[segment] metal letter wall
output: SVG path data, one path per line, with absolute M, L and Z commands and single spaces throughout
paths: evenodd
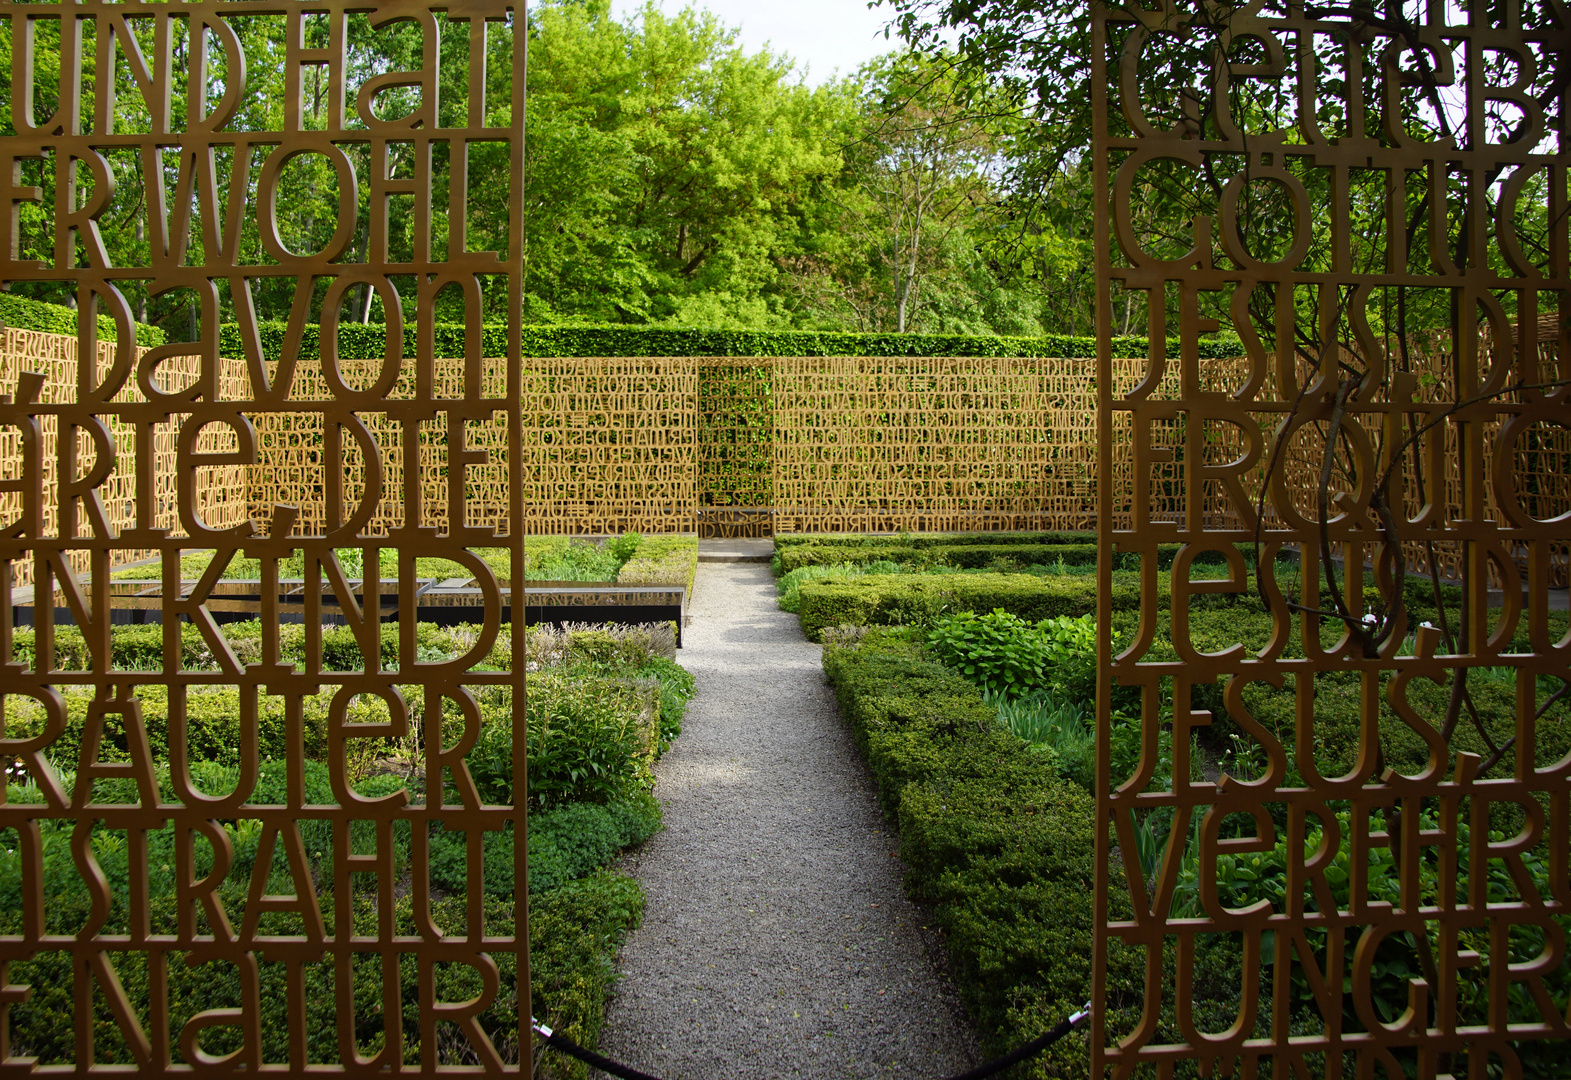
M 20 444 L 18 463 L 0 482 L 12 508 L 0 532 L 0 869 L 0 1012 L 0 1076 L 46 1067 L 205 1075 L 430 1072 L 452 1065 L 514 1075 L 530 1067 L 524 813 L 482 802 L 463 759 L 481 732 L 480 701 L 523 696 L 521 611 L 473 547 L 512 547 L 512 580 L 523 581 L 518 424 L 524 38 L 521 5 L 509 2 L 87 3 L 0 4 L 9 48 L 9 133 L 0 139 L 0 283 L 76 300 L 81 328 L 70 372 L 24 371 L 0 390 L 0 425 Z M 418 652 L 415 559 L 457 560 L 482 586 L 484 614 L 469 654 L 443 659 Z M 110 569 L 121 552 L 155 552 L 162 564 L 161 646 L 133 665 L 112 655 Z M 202 494 L 258 461 L 258 429 L 301 426 L 317 433 L 282 502 L 259 508 Z M 215 621 L 214 577 L 235 558 L 257 560 L 261 631 L 238 653 Z M 134 298 L 172 292 L 188 301 L 190 340 L 139 351 L 133 333 Z M 466 835 L 468 889 L 441 896 L 431 884 L 428 837 L 437 824 Z M 389 326 L 385 355 L 372 363 L 339 364 L 337 323 L 367 320 L 375 303 Z M 360 767 L 388 738 L 403 740 L 418 769 L 408 792 L 364 785 Z M 514 823 L 511 904 L 485 901 L 484 837 Z M 505 380 L 482 377 L 481 319 L 508 319 L 512 360 Z M 433 330 L 439 314 L 470 327 L 462 360 L 436 380 Z M 466 203 L 480 181 L 511 213 L 505 235 L 476 235 Z M 496 476 L 504 466 L 506 516 L 467 506 L 469 471 Z M 216 549 L 212 572 L 182 592 L 181 548 Z M 36 627 L 12 628 L 20 575 L 32 581 Z M 355 644 L 323 656 L 327 609 L 339 612 Z M 296 364 L 301 333 L 321 321 L 321 363 Z M 281 624 L 304 622 L 303 660 L 280 654 Z M 259 316 L 288 319 L 279 360 L 264 343 Z M 470 670 L 511 633 L 511 670 Z M 238 322 L 243 355 L 219 359 L 220 322 Z M 474 446 L 478 427 L 505 430 L 505 456 Z M 523 802 L 524 724 L 518 724 L 510 760 Z M 216 730 L 227 767 L 201 760 Z M 435 471 L 447 479 L 435 494 L 420 479 Z
M 1567 991 L 1567 928 L 1571 926 L 1571 760 L 1551 698 L 1571 674 L 1571 636 L 1548 600 L 1551 548 L 1571 535 L 1571 515 L 1535 517 L 1512 462 L 1571 421 L 1568 250 L 1568 17 L 1561 3 L 1196 4 L 1159 1 L 1093 11 L 1096 188 L 1108 199 L 1098 219 L 1100 312 L 1131 302 L 1147 310 L 1152 354 L 1138 378 L 1120 378 L 1110 359 L 1110 318 L 1099 318 L 1099 458 L 1102 564 L 1097 989 L 1093 1076 L 1512 1077 L 1568 1051 Z M 1491 675 L 1515 700 L 1515 722 L 1489 755 L 1458 750 L 1446 704 L 1462 670 Z M 1400 541 L 1456 546 L 1466 586 L 1445 627 L 1409 620 L 1404 595 L 1427 596 L 1428 578 L 1408 579 Z M 1115 560 L 1141 566 L 1142 616 L 1115 644 L 1109 594 Z M 1419 382 L 1403 342 L 1427 326 L 1450 332 L 1449 381 Z M 1198 354 L 1201 336 L 1220 328 L 1240 335 L 1249 362 L 1230 379 Z M 1192 632 L 1203 610 L 1229 604 L 1263 607 L 1270 630 L 1258 635 L 1211 620 L 1209 636 Z M 1196 756 L 1195 731 L 1225 722 L 1246 753 L 1223 761 Z M 1250 704 L 1276 694 L 1290 720 L 1273 729 Z M 1111 764 L 1131 728 L 1139 766 L 1115 775 Z M 1349 769 L 1331 768 L 1333 736 L 1350 730 Z M 1183 545 L 1164 588 L 1156 545 Z M 1426 748 L 1396 768 L 1390 756 L 1401 741 Z M 1205 553 L 1226 564 L 1219 577 L 1190 568 Z M 1269 568 L 1278 554 L 1302 553 L 1257 579 L 1250 553 Z M 1114 471 L 1116 445 L 1132 444 L 1132 468 Z M 1208 521 L 1204 508 L 1220 494 L 1227 512 Z M 1152 504 L 1177 497 L 1181 513 L 1158 514 Z M 1457 506 L 1447 507 L 1447 476 L 1460 484 Z M 1490 575 L 1506 584 L 1491 608 Z

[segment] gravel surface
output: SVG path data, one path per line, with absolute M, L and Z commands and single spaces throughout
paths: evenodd
M 766 566 L 740 563 L 701 564 L 680 662 L 697 677 L 682 735 L 655 768 L 666 827 L 622 864 L 641 881 L 648 898 L 646 917 L 620 954 L 621 978 L 599 1046 L 607 1056 L 666 1080 L 749 1080 L 779 1077 L 945 1077 L 975 1065 L 975 1046 L 951 988 L 937 969 L 942 947 L 903 892 L 896 839 L 876 804 L 872 783 L 823 680 L 819 647 L 804 640 L 796 617 L 776 609 L 774 583 Z

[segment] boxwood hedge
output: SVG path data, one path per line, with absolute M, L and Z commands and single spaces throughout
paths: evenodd
M 612 325 L 534 325 L 522 329 L 522 355 L 528 357 L 581 356 L 870 356 L 1070 357 L 1091 359 L 1096 356 L 1096 338 L 1080 336 L 1011 337 L 971 335 L 846 333 L 836 332 L 726 330 Z M 384 324 L 340 323 L 337 333 L 340 357 L 376 358 L 383 355 L 387 333 Z M 464 325 L 455 323 L 435 326 L 436 351 L 438 356 L 463 356 Z M 509 350 L 506 324 L 488 323 L 481 328 L 485 356 L 506 356 Z M 287 335 L 287 323 L 275 321 L 259 324 L 263 352 L 276 359 Z M 1224 359 L 1242 353 L 1237 339 L 1217 338 L 1201 342 L 1202 357 Z M 1124 337 L 1113 339 L 1114 356 L 1137 358 L 1148 355 L 1145 338 Z M 303 361 L 317 360 L 321 329 L 314 324 L 303 327 L 299 351 Z M 242 356 L 244 348 L 238 326 L 230 323 L 220 330 L 220 346 L 225 355 Z M 411 320 L 405 324 L 405 352 L 412 355 L 416 328 Z
M 1092 566 L 1098 561 L 1098 546 L 1094 543 L 965 544 L 906 546 L 894 543 L 882 545 L 799 544 L 779 548 L 771 563 L 779 575 L 809 565 L 858 565 L 885 560 L 916 565 L 948 566 L 960 569 L 981 569 L 999 566 Z M 1182 545 L 1162 544 L 1157 546 L 1158 569 L 1169 570 Z M 1115 554 L 1117 569 L 1138 570 L 1139 556 L 1132 553 Z M 1220 552 L 1201 552 L 1194 560 L 1194 565 L 1220 565 L 1224 561 Z
M 641 922 L 644 900 L 637 882 L 625 875 L 603 871 L 531 897 L 528 923 L 532 1013 L 583 1046 L 596 1046 L 614 970 L 609 960 L 628 931 Z M 40 1064 L 69 1064 L 76 1057 L 73 953 L 49 950 L 11 964 L 11 981 L 32 985 L 32 995 L 10 1008 L 11 1053 L 38 1058 Z M 177 1025 L 199 1010 L 241 1006 L 239 969 L 231 963 L 170 963 L 165 968 L 171 1017 Z M 318 1065 L 339 1063 L 339 1009 L 332 958 L 304 965 L 308 1061 Z M 371 1056 L 383 1043 L 380 954 L 359 952 L 352 960 L 354 1014 L 350 1021 L 360 1052 Z M 267 1061 L 287 1060 L 290 1053 L 285 964 L 266 960 L 259 964 L 262 1052 Z M 510 952 L 494 951 L 501 987 L 495 1001 L 478 1017 L 481 1025 L 506 1059 L 518 1059 L 516 959 Z M 94 995 L 95 1052 L 99 1063 L 130 1065 L 134 1060 L 104 997 Z M 419 979 L 413 952 L 399 957 L 404 1038 L 411 1053 L 420 1054 Z M 46 908 L 50 933 L 73 933 L 89 919 L 92 902 L 84 890 L 77 896 L 50 895 Z M 440 1001 L 464 1001 L 481 991 L 480 974 L 464 964 L 437 964 L 435 988 Z M 129 952 L 115 956 L 117 974 L 133 1002 L 148 994 L 147 953 Z M 466 935 L 470 900 L 460 894 L 435 900 L 431 915 L 447 934 Z M 517 929 L 512 902 L 488 896 L 479 900 L 487 934 L 510 935 Z M 374 893 L 356 893 L 350 906 L 357 934 L 376 935 L 379 917 Z M 548 1049 L 535 1075 L 576 1080 L 588 1076 L 585 1066 Z M 172 881 L 168 892 L 153 897 L 150 909 L 154 933 L 173 933 L 177 907 Z M 239 1048 L 238 1030 L 218 1025 L 204 1032 L 203 1049 L 219 1055 Z M 393 914 L 396 934 L 417 935 L 411 894 L 395 898 Z M 238 926 L 247 898 L 244 884 L 221 887 L 220 896 Z M 19 932 L 20 903 L 0 905 L 0 933 Z M 337 910 L 329 885 L 319 903 L 328 933 L 333 933 Z M 444 1061 L 465 1063 L 462 1042 L 440 1053 Z M 263 916 L 262 933 L 292 933 L 293 927 L 267 925 L 281 915 Z M 123 907 L 118 909 L 103 930 L 125 932 Z M 102 841 L 94 844 L 101 862 L 108 860 Z M 61 848 L 69 847 L 69 833 L 61 829 Z
M 778 534 L 773 538 L 777 551 L 782 552 L 789 548 L 802 545 L 814 545 L 840 547 L 875 547 L 890 546 L 908 548 L 1029 544 L 1058 545 L 1096 544 L 1095 533 L 1083 531 L 1017 531 L 1004 532 L 864 534 L 856 533 L 804 533 Z
M 620 940 L 640 917 L 644 897 L 633 879 L 599 870 L 618 850 L 647 838 L 660 824 L 659 806 L 645 788 L 636 785 L 605 805 L 570 804 L 530 816 L 532 1012 L 583 1045 L 595 1046 Z M 33 995 L 10 1011 L 13 1052 L 37 1056 L 44 1064 L 67 1064 L 75 1058 L 72 954 L 56 950 L 12 963 L 11 975 L 34 987 Z M 326 753 L 326 694 L 306 698 L 303 731 L 288 731 L 280 697 L 258 696 L 259 771 L 249 805 L 285 803 L 285 754 L 292 738 L 303 741 L 306 802 L 335 803 L 327 766 L 315 759 Z M 232 791 L 238 782 L 241 711 L 235 687 L 193 686 L 188 692 L 187 733 L 192 781 L 208 795 Z M 635 722 L 625 725 L 643 748 L 653 743 L 654 714 L 677 731 L 692 678 L 668 661 L 656 657 L 636 669 L 604 659 L 579 679 L 557 678 L 558 696 L 622 690 L 646 703 Z M 92 919 L 93 899 L 73 865 L 72 822 L 41 821 L 48 933 L 73 934 Z M 240 986 L 232 964 L 168 965 L 168 986 L 174 1023 L 196 1011 L 240 1005 Z M 463 934 L 469 913 L 462 834 L 434 831 L 430 873 L 436 895 L 433 916 L 446 932 Z M 317 1065 L 339 1061 L 334 962 L 306 965 L 309 1061 Z M 505 829 L 487 836 L 482 914 L 491 935 L 513 934 L 511 838 Z M 178 911 L 171 826 L 148 832 L 149 916 L 155 933 L 171 933 Z M 244 812 L 222 823 L 233 845 L 234 861 L 218 895 L 239 926 L 248 896 L 261 830 Z M 125 933 L 129 855 L 124 834 L 99 824 L 90 841 L 115 896 L 103 932 Z M 299 830 L 329 933 L 336 913 L 333 894 L 349 887 L 332 879 L 333 823 L 305 818 Z M 379 1014 L 379 959 L 354 959 L 354 1033 L 362 1053 L 374 1053 L 383 1037 Z M 262 961 L 263 1053 L 272 1061 L 289 1055 L 283 965 Z M 137 689 L 163 802 L 177 800 L 168 771 L 167 688 L 145 684 Z M 164 667 L 163 626 L 116 626 L 111 631 L 111 667 L 157 669 Z M 506 1058 L 519 1052 L 512 959 L 498 954 L 503 991 L 480 1020 Z M 92 689 L 65 687 L 67 727 L 49 754 L 70 791 Z M 17 933 L 22 911 L 20 854 L 0 835 L 0 934 Z M 329 670 L 362 670 L 367 661 L 347 627 L 322 632 L 323 663 Z M 465 651 L 472 628 L 418 625 L 420 660 Z M 94 1002 L 98 1060 L 108 1063 L 132 1062 L 114 1017 L 100 999 Z M 463 1001 L 480 990 L 478 973 L 453 963 L 436 976 L 441 1001 Z M 236 622 L 221 629 L 243 664 L 260 660 L 261 624 Z M 85 671 L 89 658 L 79 629 L 57 627 L 56 665 Z M 146 996 L 148 980 L 145 953 L 116 957 L 117 973 L 134 1002 Z M 189 668 L 212 670 L 211 644 L 192 626 L 181 627 L 180 661 Z M 416 960 L 402 956 L 406 1037 L 418 1040 Z M 26 738 L 42 715 L 26 698 L 13 697 L 7 707 L 7 734 Z M 110 803 L 139 801 L 134 779 L 97 780 L 94 797 Z M 375 899 L 356 889 L 349 906 L 360 933 L 377 931 Z M 506 724 L 512 701 L 494 691 L 480 700 L 484 726 Z M 395 670 L 400 659 L 397 623 L 383 626 L 376 663 Z M 547 1051 L 536 1076 L 585 1077 L 582 1065 Z M 14 632 L 12 661 L 36 666 L 36 635 L 26 627 Z M 411 821 L 393 827 L 394 873 L 409 868 Z M 306 629 L 286 625 L 278 643 L 285 662 L 302 658 Z M 379 797 L 407 785 L 385 773 L 355 783 L 362 796 Z M 220 1054 L 238 1047 L 235 1031 L 216 1026 L 203 1035 L 204 1050 Z M 416 934 L 408 892 L 393 902 L 398 934 Z M 11 804 L 41 802 L 41 792 L 19 778 L 7 787 Z M 296 933 L 295 915 L 264 915 L 260 933 Z M 269 893 L 297 891 L 278 851 Z M 347 839 L 353 850 L 363 853 L 372 833 L 357 821 Z M 197 844 L 195 872 L 204 875 L 213 867 L 210 847 Z M 549 704 L 548 678 L 537 678 L 531 705 Z M 126 753 L 111 733 L 99 750 L 106 759 Z M 443 1042 L 443 1060 L 464 1063 L 465 1048 Z M 379 708 L 381 700 L 365 697 L 352 708 Z M 508 660 L 505 640 L 492 658 Z
M 801 587 L 800 623 L 809 639 L 819 641 L 823 629 L 844 625 L 887 625 L 924 624 L 944 613 L 962 611 L 987 612 L 999 608 L 1031 621 L 1060 616 L 1080 616 L 1096 612 L 1096 580 L 1090 577 L 1039 577 L 1025 574 L 980 573 L 976 574 L 892 574 L 871 576 L 842 583 L 804 581 Z M 1112 595 L 1115 610 L 1136 610 L 1140 602 L 1139 586 L 1130 579 L 1114 583 Z
M 867 758 L 883 809 L 897 822 L 908 887 L 915 897 L 934 905 L 934 919 L 945 937 L 954 980 L 989 1055 L 1004 1052 L 1044 1032 L 1084 1004 L 1090 993 L 1096 810 L 1091 795 L 1060 777 L 1053 756 L 1035 751 L 1002 729 L 976 689 L 901 630 L 873 630 L 854 643 L 827 646 L 823 665 L 857 744 Z M 1196 998 L 1211 1031 L 1227 1026 L 1238 999 L 1237 958 L 1219 938 L 1200 959 Z M 1145 994 L 1140 957 L 1117 950 L 1109 959 L 1103 1008 L 1111 1030 L 1127 1030 L 1142 1011 Z M 1077 1036 L 1057 1043 L 1029 1066 L 1029 1076 L 1044 1078 L 1084 1077 L 1088 1064 L 1088 1043 Z M 1133 914 L 1115 890 L 1109 917 L 1126 920 Z M 1169 1018 L 1164 1018 L 1163 1031 L 1178 1035 Z
M 1062 561 L 1067 565 L 1095 564 L 1098 549 L 1095 544 L 1047 544 L 935 545 L 920 548 L 892 543 L 884 545 L 854 545 L 800 544 L 780 548 L 771 563 L 778 575 L 809 565 L 858 565 L 886 560 L 900 563 L 935 564 L 971 569 L 985 568 L 998 562 L 1023 565 L 1044 565 Z
M 38 301 L 8 293 L 0 293 L 0 322 L 15 328 L 72 336 L 78 332 L 77 310 L 62 305 Z M 165 343 L 165 333 L 157 327 L 136 322 L 135 331 L 138 344 L 145 348 Z M 113 318 L 100 313 L 98 320 L 100 341 L 115 341 L 117 331 Z

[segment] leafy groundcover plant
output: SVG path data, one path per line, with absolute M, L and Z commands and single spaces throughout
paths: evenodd
M 643 913 L 643 895 L 635 881 L 606 867 L 621 850 L 645 839 L 661 826 L 649 766 L 679 730 L 693 678 L 672 661 L 669 629 L 657 626 L 558 631 L 531 628 L 525 648 L 533 666 L 527 717 L 532 780 L 529 821 L 531 1011 L 584 1046 L 595 1045 L 614 974 L 614 951 Z M 11 963 L 10 978 L 34 986 L 30 999 L 10 1006 L 11 1051 L 52 1065 L 75 1059 L 73 978 L 69 953 L 47 953 Z M 276 697 L 263 696 L 257 726 L 261 765 L 248 805 L 284 802 L 288 738 L 304 741 L 306 801 L 330 805 L 336 801 L 327 770 L 326 701 L 306 699 L 303 731 L 291 736 Z M 240 781 L 237 691 L 217 687 L 191 695 L 186 720 L 192 781 L 207 793 L 231 792 Z M 361 796 L 426 795 L 419 769 L 424 695 L 407 693 L 413 738 L 355 741 L 366 746 L 348 759 L 351 782 Z M 75 867 L 72 829 L 40 821 L 47 933 L 70 935 L 100 916 Z M 328 933 L 342 917 L 372 933 L 380 917 L 367 882 L 342 885 L 333 879 L 334 825 L 306 819 L 298 827 Z M 510 801 L 513 700 L 504 687 L 480 690 L 481 732 L 469 761 L 477 786 L 488 801 Z M 434 920 L 449 932 L 464 933 L 472 913 L 467 895 L 467 836 L 435 826 L 429 837 Z M 239 976 L 225 965 L 170 963 L 167 980 L 175 1014 L 241 1005 Z M 480 915 L 489 934 L 511 935 L 516 926 L 512 897 L 512 834 L 505 829 L 486 833 Z M 235 854 L 217 895 L 235 922 L 243 920 L 262 835 L 243 809 L 220 823 Z M 311 1063 L 338 1061 L 334 962 L 304 965 Z M 154 934 L 173 932 L 179 909 L 171 826 L 148 832 L 149 921 Z M 99 824 L 86 838 L 114 896 L 103 929 L 124 934 L 129 928 L 129 852 L 125 833 Z M 366 953 L 352 961 L 360 1052 L 373 1053 L 380 1041 L 381 960 Z M 261 962 L 263 1053 L 272 1060 L 288 1058 L 284 964 Z M 0 831 L 0 934 L 18 933 L 23 913 L 19 843 L 14 831 Z M 65 688 L 66 731 L 45 751 L 71 791 L 90 692 Z M 110 666 L 121 669 L 162 665 L 162 626 L 113 628 Z M 165 698 L 156 687 L 140 693 L 162 800 L 178 798 L 169 777 Z M 497 957 L 504 990 L 496 1006 L 478 1018 L 505 1056 L 517 1057 L 519 1041 L 508 990 L 515 974 L 510 958 Z M 419 625 L 416 644 L 422 662 L 450 661 L 472 648 L 477 628 Z M 368 661 L 347 628 L 323 629 L 323 664 L 338 670 L 364 670 Z M 105 1001 L 95 1001 L 98 1060 L 126 1064 L 135 1061 Z M 437 972 L 437 994 L 448 1002 L 474 997 L 474 971 L 450 964 Z M 260 657 L 260 624 L 239 622 L 221 630 L 243 663 Z M 7 737 L 38 735 L 43 717 L 23 699 L 7 702 Z M 182 664 L 217 671 L 208 644 L 194 626 L 182 634 Z M 131 1000 L 147 993 L 145 955 L 132 953 L 116 961 Z M 402 960 L 406 1036 L 419 1032 L 415 960 Z M 85 666 L 88 651 L 75 628 L 59 628 L 56 651 L 62 666 Z M 290 896 L 297 888 L 282 844 L 274 852 L 267 893 Z M 539 1063 L 543 1076 L 586 1077 L 582 1065 L 548 1050 Z M 408 874 L 412 838 L 408 823 L 392 832 L 394 873 Z M 418 934 L 410 893 L 401 889 L 392 914 L 399 934 Z M 351 706 L 352 720 L 385 723 L 385 703 L 367 695 Z M 302 656 L 305 629 L 287 626 L 279 645 L 285 663 Z M 232 1032 L 219 1026 L 204 1034 L 204 1049 L 219 1054 L 238 1048 Z M 10 804 L 41 803 L 44 795 L 33 785 L 13 780 L 6 785 Z M 377 663 L 397 669 L 398 626 L 385 627 Z M 377 840 L 365 821 L 346 838 L 355 854 L 374 853 Z M 294 933 L 292 913 L 263 914 L 259 933 Z M 448 746 L 458 739 L 463 718 L 445 710 L 440 720 Z M 30 657 L 35 643 L 31 630 L 17 630 L 13 658 Z M 214 867 L 211 847 L 197 844 L 194 869 L 205 876 Z M 505 668 L 511 653 L 505 635 L 484 663 Z M 437 1048 L 443 1060 L 464 1063 L 457 1042 Z M 333 895 L 352 888 L 343 909 Z
M 1002 612 L 936 611 L 906 627 L 851 626 L 823 628 L 825 668 L 879 787 L 886 811 L 897 821 L 912 894 L 935 904 L 934 918 L 945 932 L 957 983 L 989 1051 L 1000 1051 L 1045 1029 L 1084 1000 L 1089 989 L 1094 847 L 1090 725 L 1072 715 L 1090 716 L 1095 632 L 1089 619 L 1031 621 L 1016 609 Z M 1190 748 L 1191 781 L 1214 781 L 1223 770 L 1248 781 L 1264 772 L 1264 750 L 1226 713 L 1221 686 L 1192 688 L 1192 708 L 1212 711 L 1212 723 Z M 1359 680 L 1328 675 L 1316 680 L 1316 764 L 1329 775 L 1351 768 L 1361 740 Z M 1190 637 L 1202 651 L 1270 639 L 1275 624 L 1251 586 L 1249 593 L 1214 595 L 1192 609 Z M 1233 1024 L 1240 995 L 1237 943 L 1219 934 L 1201 942 L 1194 993 L 1202 1030 L 1222 1030 Z M 1501 744 L 1514 731 L 1515 683 L 1506 673 L 1481 672 L 1468 682 L 1479 723 L 1458 728 L 1452 748 L 1489 759 L 1489 739 Z M 1219 893 L 1229 907 L 1282 898 L 1287 850 L 1280 838 L 1273 850 L 1222 858 L 1216 868 Z M 1394 934 L 1382 940 L 1373 968 L 1375 1007 L 1385 1021 L 1407 1007 L 1407 980 L 1422 972 L 1427 958 L 1422 934 Z M 1113 1031 L 1134 1023 L 1144 1000 L 1141 957 L 1116 947 L 1109 956 L 1107 1018 Z M 1129 691 L 1115 688 L 1110 747 L 1113 784 L 1134 775 L 1143 751 L 1141 722 Z M 1497 858 L 1487 867 L 1490 887 L 1506 897 L 1552 889 L 1552 852 L 1523 851 L 1518 872 Z M 1292 746 L 1292 680 L 1281 688 L 1251 684 L 1242 695 L 1250 716 L 1285 745 Z M 1399 773 L 1422 769 L 1430 747 L 1400 716 L 1382 714 L 1378 727 L 1385 762 Z M 1137 870 L 1150 881 L 1169 842 L 1170 821 L 1158 811 L 1135 823 Z M 1180 875 L 1170 914 L 1176 917 L 1201 913 L 1197 839 L 1179 837 Z M 1553 763 L 1571 752 L 1571 706 L 1561 700 L 1541 721 L 1538 760 Z M 1065 1041 L 1028 1067 L 1035 1077 L 1084 1076 L 1085 1043 Z M 1526 1076 L 1557 1079 L 1571 1075 L 1571 1063 L 1553 1043 L 1520 1045 Z M 1460 595 L 1424 587 L 1405 590 L 1413 620 L 1438 619 L 1437 598 L 1455 626 Z M 1372 900 L 1398 885 L 1390 851 L 1375 849 L 1363 870 Z M 1306 1031 L 1322 1024 L 1308 986 L 1289 982 L 1289 1009 Z M 1171 784 L 1174 761 L 1171 729 L 1159 729 L 1152 791 Z M 1336 903 L 1345 906 L 1354 871 L 1345 852 L 1324 870 Z M 1448 687 L 1417 682 L 1410 692 L 1426 715 L 1443 716 Z M 1553 1007 L 1563 1012 L 1571 1000 L 1571 963 L 1545 977 Z M 1543 935 L 1519 934 L 1509 941 L 1512 962 L 1528 963 L 1543 950 Z M 1440 895 L 1438 851 L 1430 850 L 1420 870 L 1425 895 Z M 1160 619 L 1146 658 L 1177 659 Z M 1535 1018 L 1537 1006 L 1523 991 L 1503 1003 L 1512 1016 Z M 1296 566 L 1273 567 L 1282 594 L 1296 601 Z M 1114 604 L 1114 634 L 1132 633 L 1139 613 Z M 1514 836 L 1526 821 L 1502 818 L 1488 826 L 1496 838 Z M 1340 1024 L 1349 1032 L 1366 1028 L 1349 995 Z M 1131 918 L 1122 890 L 1112 890 L 1109 918 Z M 1274 990 L 1269 969 L 1260 991 L 1262 1025 Z M 1167 1001 L 1158 1039 L 1179 1035 Z M 891 623 L 888 600 L 859 608 Z M 1476 1012 L 1490 1006 L 1481 992 L 1465 1005 Z M 929 576 L 927 589 L 942 589 L 945 578 Z M 1560 682 L 1549 678 L 1540 693 L 1555 692 Z M 1566 633 L 1566 616 L 1557 615 L 1556 634 Z M 1172 686 L 1157 689 L 1170 702 Z

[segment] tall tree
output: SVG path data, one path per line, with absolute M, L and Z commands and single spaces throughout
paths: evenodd
M 747 56 L 713 16 L 688 10 L 669 17 L 651 5 L 625 24 L 611 18 L 604 3 L 542 5 L 532 15 L 528 203 L 528 289 L 536 318 L 574 317 L 626 321 L 667 320 L 713 324 L 786 322 L 790 316 L 778 264 L 799 252 L 816 185 L 841 171 L 842 130 L 853 110 L 848 89 L 837 84 L 815 90 L 790 82 L 790 62 L 766 53 Z
M 987 125 L 955 107 L 953 87 L 919 54 L 907 54 L 899 59 L 875 63 L 867 112 L 871 124 L 865 140 L 867 158 L 855 179 L 875 209 L 882 234 L 872 252 L 889 280 L 896 332 L 906 332 L 913 309 L 923 302 L 923 285 L 952 262 L 949 242 L 966 229 L 990 196 L 988 174 L 1001 149 L 997 125 Z

